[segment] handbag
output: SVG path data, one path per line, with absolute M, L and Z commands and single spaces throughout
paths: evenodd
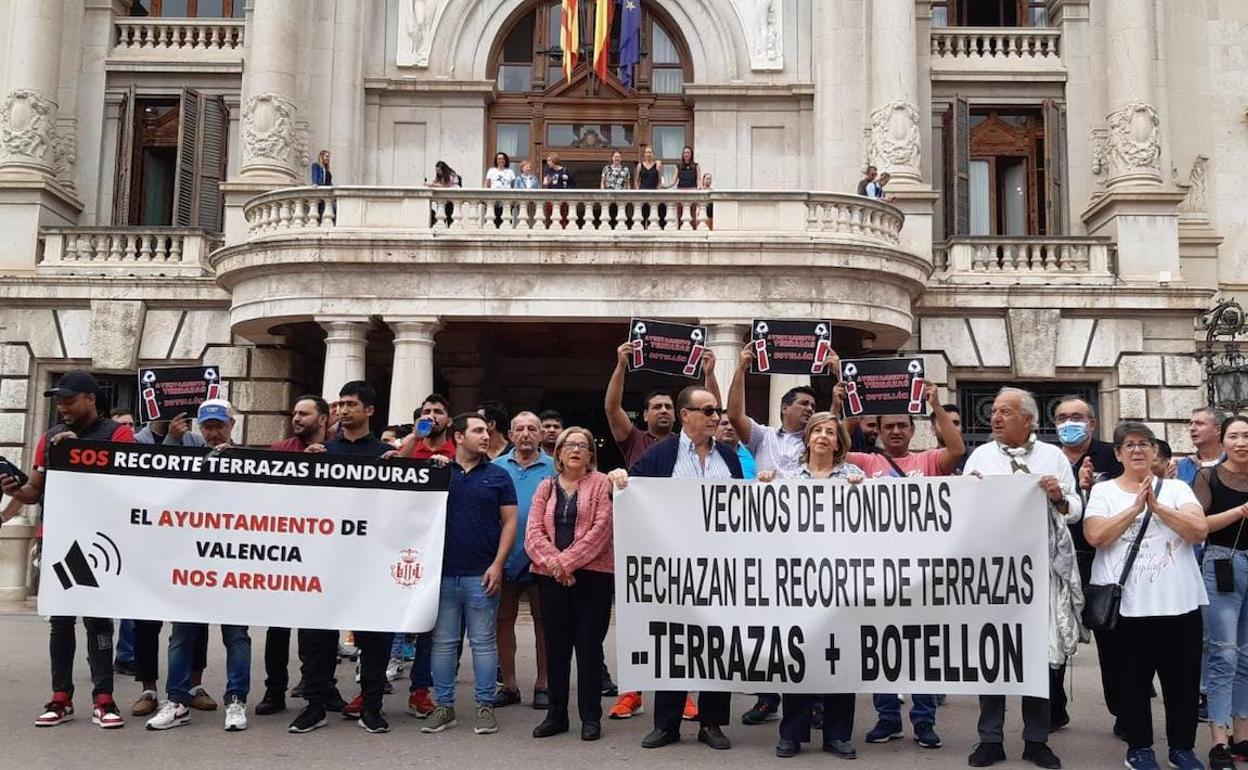
M 1082 613 L 1082 621 L 1084 626 L 1092 631 L 1108 632 L 1115 628 L 1119 619 L 1123 588 L 1135 561 L 1143 538 L 1154 513 L 1148 509 L 1140 529 L 1132 543 L 1118 581 L 1107 585 L 1089 585 L 1085 591 L 1085 603 Z M 1159 477 L 1153 490 L 1155 497 L 1160 494 L 1162 481 Z

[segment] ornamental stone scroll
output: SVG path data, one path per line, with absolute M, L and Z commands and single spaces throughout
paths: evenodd
M 894 169 L 917 170 L 920 162 L 921 149 L 920 138 L 920 113 L 915 105 L 906 101 L 896 100 L 877 108 L 872 114 L 868 134 L 868 155 L 870 163 L 878 167 L 881 171 Z
M 1156 110 L 1149 104 L 1142 102 L 1131 102 L 1107 116 L 1108 131 L 1107 135 L 1109 156 L 1113 176 L 1142 172 L 1160 178 L 1161 139 L 1160 134 L 1160 119 Z
M 286 168 L 293 168 L 307 152 L 296 129 L 295 119 L 296 109 L 291 102 L 274 93 L 266 92 L 251 96 L 245 105 L 242 118 L 242 129 L 244 166 L 270 161 Z
M 55 125 L 57 108 L 56 103 L 29 89 L 18 89 L 9 93 L 0 109 L 0 157 L 6 160 L 23 161 L 51 167 L 56 141 Z

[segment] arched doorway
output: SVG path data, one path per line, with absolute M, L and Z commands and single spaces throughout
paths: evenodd
M 563 163 L 574 173 L 578 187 L 598 188 L 602 166 L 610 162 L 612 151 L 621 150 L 626 164 L 633 168 L 648 144 L 663 163 L 670 183 L 683 146 L 693 143 L 693 113 L 683 96 L 684 84 L 692 79 L 687 46 L 671 20 L 650 3 L 642 3 L 641 56 L 631 87 L 620 82 L 620 14 L 616 11 L 611 36 L 609 75 L 606 81 L 599 80 L 591 69 L 592 27 L 596 3 L 613 0 L 584 0 L 580 1 L 582 53 L 570 80 L 564 81 L 559 34 L 562 17 L 561 3 L 556 0 L 540 0 L 515 17 L 497 42 L 490 61 L 498 95 L 489 110 L 486 168 L 497 151 L 508 153 L 518 174 L 523 161 L 529 160 L 540 177 L 541 160 L 550 152 L 559 152 Z

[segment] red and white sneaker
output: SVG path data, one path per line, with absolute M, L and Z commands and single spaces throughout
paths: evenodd
M 361 717 L 364 705 L 362 693 L 357 695 L 341 711 L 342 718 L 357 720 Z
M 424 688 L 420 688 L 410 693 L 408 702 L 407 713 L 419 719 L 425 719 L 434 712 L 436 706 L 429 695 L 428 689 Z
M 65 692 L 55 692 L 50 702 L 45 705 L 45 711 L 36 718 L 35 723 L 37 727 L 45 727 L 54 726 L 73 719 L 74 709 L 69 694 Z
M 124 727 L 125 722 L 110 694 L 101 694 L 96 697 L 92 717 L 92 723 L 104 729 L 115 729 Z

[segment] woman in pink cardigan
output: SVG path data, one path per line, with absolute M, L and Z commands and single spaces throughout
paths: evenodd
M 603 662 L 603 642 L 610 623 L 613 588 L 613 515 L 610 480 L 596 469 L 596 449 L 593 434 L 585 428 L 569 427 L 560 434 L 554 448 L 556 476 L 542 481 L 533 497 L 525 535 L 525 549 L 532 562 L 531 571 L 536 574 L 543 612 L 550 704 L 546 717 L 532 732 L 537 739 L 567 732 L 571 658 L 575 649 L 578 675 L 578 704 L 582 740 L 592 741 L 601 738 L 601 700 L 600 685 Z

